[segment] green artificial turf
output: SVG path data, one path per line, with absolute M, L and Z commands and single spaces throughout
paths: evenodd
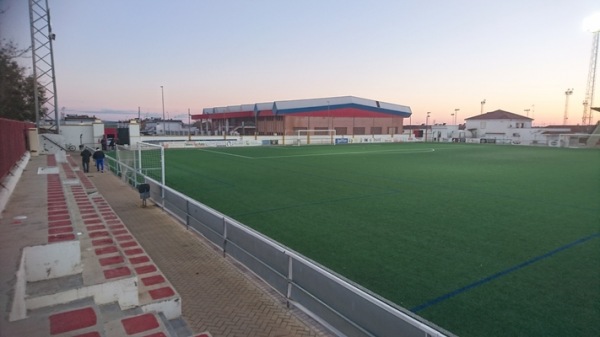
M 467 144 L 431 144 L 386 144 L 286 147 L 213 148 L 166 151 L 166 181 L 168 185 L 225 214 L 263 233 L 405 308 L 411 309 L 585 237 L 600 234 L 600 151 L 594 150 Z M 419 310 L 418 314 L 461 336 L 529 336 L 600 335 L 600 236 L 588 240 Z

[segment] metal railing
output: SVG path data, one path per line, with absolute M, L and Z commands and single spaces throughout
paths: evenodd
M 150 198 L 183 224 L 203 236 L 222 250 L 224 256 L 228 255 L 237 260 L 259 277 L 287 300 L 288 306 L 299 308 L 339 336 L 384 336 L 439 337 L 453 335 L 405 309 L 391 303 L 311 260 L 235 220 L 174 190 L 151 178 L 144 176 L 144 182 L 150 185 Z M 107 157 L 107 167 L 118 175 L 122 172 L 135 172 L 134 168 L 126 167 L 113 158 Z M 121 177 L 133 186 L 139 183 L 143 175 L 139 172 Z

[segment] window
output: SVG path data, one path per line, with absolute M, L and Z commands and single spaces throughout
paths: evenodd
M 365 127 L 354 127 L 353 130 L 353 135 L 364 135 L 365 133 Z
M 371 134 L 375 135 L 376 134 L 382 134 L 382 127 L 371 127 Z
M 347 133 L 347 127 L 335 127 L 336 134 L 339 135 L 346 135 Z

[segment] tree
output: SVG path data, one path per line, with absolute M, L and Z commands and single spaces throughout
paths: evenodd
M 24 54 L 28 50 L 20 50 L 11 42 L 0 41 L 0 117 L 5 118 L 18 120 L 35 121 L 35 102 L 33 81 L 34 81 L 33 75 L 26 75 L 25 68 L 21 66 L 17 63 L 16 59 Z M 40 102 L 45 102 L 45 90 L 42 85 L 38 85 L 38 98 Z M 40 117 L 44 116 L 47 108 L 42 108 L 40 112 Z

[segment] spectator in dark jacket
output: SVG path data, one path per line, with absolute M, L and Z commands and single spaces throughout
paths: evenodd
M 96 148 L 96 150 L 93 155 L 93 159 L 95 160 L 97 171 L 103 172 L 104 168 L 104 164 L 103 164 L 105 156 L 104 152 L 98 148 Z
M 80 153 L 82 160 L 82 167 L 85 173 L 88 173 L 89 171 L 89 167 L 90 157 L 92 157 L 92 153 L 87 148 L 83 148 L 85 149 Z

